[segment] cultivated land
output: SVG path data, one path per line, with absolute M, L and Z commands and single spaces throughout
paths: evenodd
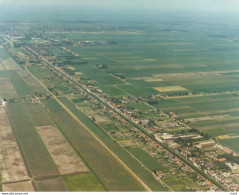
M 19 69 L 13 60 L 4 49 L 0 48 L 0 70 L 17 70 Z
M 3 191 L 8 192 L 20 192 L 18 191 L 25 192 L 32 192 L 34 191 L 31 181 L 27 181 L 25 182 L 21 182 L 13 183 L 3 184 L 2 187 Z
M 30 179 L 26 168 L 20 152 L 13 132 L 8 120 L 4 107 L 0 107 L 0 151 L 1 175 L 1 179 L 2 183 L 14 182 L 26 180 Z M 5 187 L 4 185 L 3 188 Z
M 35 177 L 51 176 L 60 175 L 57 168 L 47 149 L 37 131 L 31 118 L 31 113 L 28 108 L 28 104 L 24 103 L 20 103 L 16 104 L 8 104 L 7 109 L 9 120 L 15 132 L 18 141 L 23 151 L 23 155 L 31 173 Z
M 116 54 L 107 47 L 100 48 L 100 51 L 95 51 L 94 48 L 81 48 L 79 53 L 83 56 L 98 55 L 98 59 L 88 59 L 91 65 L 100 61 L 110 67 L 104 70 L 109 76 L 112 72 L 116 72 L 125 75 L 124 84 L 122 84 L 122 80 L 116 84 L 109 81 L 107 85 L 96 78 L 100 75 L 102 71 L 96 71 L 95 66 L 73 66 L 79 71 L 91 78 L 97 81 L 96 85 L 111 96 L 115 97 L 132 95 L 135 96 L 145 96 L 159 94 L 154 89 L 164 92 L 175 92 L 176 97 L 172 97 L 170 103 L 164 100 L 153 106 L 167 112 L 175 112 L 179 119 L 183 119 L 209 116 L 220 115 L 228 115 L 229 117 L 223 119 L 215 118 L 210 123 L 193 124 L 192 126 L 208 133 L 212 136 L 216 134 L 221 135 L 225 132 L 215 128 L 217 124 L 226 131 L 232 132 L 232 130 L 227 123 L 234 124 L 239 128 L 235 115 L 239 112 L 235 109 L 239 106 L 237 93 L 238 89 L 238 73 L 237 66 L 230 62 L 223 62 L 228 65 L 223 67 L 223 63 L 217 63 L 213 61 L 209 62 L 209 59 L 204 58 L 205 65 L 200 64 L 199 59 L 191 59 L 189 56 L 190 51 L 186 52 L 187 58 L 182 58 L 179 51 L 174 51 L 165 45 L 166 50 L 176 54 L 173 59 L 173 63 L 167 58 L 168 54 L 156 49 L 159 49 L 160 43 L 151 54 L 146 54 L 142 52 L 143 48 L 148 49 L 147 43 L 139 43 L 142 49 L 141 51 L 136 47 L 132 37 L 128 35 L 131 45 L 129 52 L 123 42 L 114 47 L 114 51 L 122 51 Z M 191 92 L 201 94 L 201 97 L 180 96 L 179 99 L 176 93 L 186 89 Z M 165 53 L 159 57 L 161 61 L 159 65 L 159 60 L 150 61 L 142 61 L 142 58 L 147 59 L 146 57 L 136 57 L 140 54 L 144 56 L 155 56 L 160 52 Z M 218 57 L 220 52 L 211 50 L 210 55 Z M 179 40 L 181 44 L 175 47 L 196 47 L 194 46 L 183 45 L 183 41 Z M 239 131 L 234 127 L 233 135 L 239 135 Z M 215 42 L 213 46 L 214 48 L 222 46 Z M 77 47 L 68 47 L 77 53 Z M 147 39 L 146 35 L 135 35 L 142 38 Z M 229 146 L 230 140 L 224 142 L 225 146 Z M 164 34 L 170 39 L 173 34 Z M 102 35 L 106 41 L 111 39 Z M 205 52 L 201 52 L 202 56 L 207 54 Z M 224 46 L 229 48 L 229 43 Z M 234 54 L 232 59 L 236 60 Z M 133 52 L 133 48 L 138 52 Z M 178 64 L 174 64 L 177 60 Z M 188 64 L 189 60 L 192 64 Z M 102 54 L 99 57 L 98 53 Z M 155 79 L 148 79 L 153 77 Z M 175 93 L 168 93 L 170 95 Z M 156 73 L 158 70 L 160 73 Z M 93 39 L 90 35 L 89 37 Z
M 1 97 L 9 98 L 16 97 L 17 97 L 17 94 L 10 80 L 8 79 L 10 78 L 0 78 L 0 93 Z
M 66 191 L 70 191 L 69 190 L 61 177 L 56 177 L 58 178 L 53 178 L 49 179 L 41 180 L 35 182 L 36 187 L 38 191 L 49 192 L 64 191 L 62 192 Z
M 74 191 L 87 191 L 96 192 L 105 191 L 105 190 L 96 178 L 93 173 L 81 173 L 83 174 L 78 174 L 74 175 L 64 176 L 63 179 L 67 185 L 69 189 L 69 190 Z
M 79 157 L 64 137 L 56 126 L 38 126 L 36 128 L 46 146 L 58 169 L 61 175 L 73 174 L 77 173 L 86 172 L 90 170 L 87 168 Z

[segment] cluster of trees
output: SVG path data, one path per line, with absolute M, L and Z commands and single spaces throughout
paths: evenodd
M 185 96 L 189 95 L 189 92 L 167 92 L 169 93 L 164 93 L 170 97 L 177 96 Z
M 156 123 L 153 119 L 149 119 L 148 124 L 147 125 L 151 127 L 152 126 L 156 125 Z
M 216 169 L 220 169 L 226 171 L 230 171 L 231 170 L 230 167 L 227 166 L 224 162 L 214 161 L 214 165 Z
M 110 98 L 113 103 L 117 104 L 121 104 L 122 103 L 120 99 L 118 98 L 110 97 L 112 98 Z
M 205 139 L 209 139 L 210 137 L 208 133 L 204 133 L 202 132 L 199 134 L 205 138 Z
M 124 75 L 121 73 L 114 73 L 112 74 L 122 79 L 125 79 L 125 75 Z
M 187 139 L 183 139 L 179 137 L 178 138 L 174 140 L 174 141 L 184 147 L 192 147 L 193 145 L 194 140 L 190 139 L 192 138 Z
M 60 66 L 70 65 L 68 64 L 73 65 L 79 65 L 84 64 L 82 65 L 87 64 L 88 64 L 88 61 L 76 61 L 74 62 L 70 60 L 65 60 L 61 62 L 56 62 L 52 64 Z
M 199 133 L 199 130 L 197 129 L 191 129 L 189 130 L 188 131 L 188 132 L 193 133 Z
M 70 69 L 64 68 L 65 72 L 66 72 L 70 75 L 74 75 L 75 73 L 75 71 Z
M 148 100 L 148 104 L 152 105 L 157 104 L 158 104 L 159 101 L 157 100 Z
M 205 152 L 198 148 L 196 148 L 192 151 L 191 152 L 191 157 L 197 157 L 201 155 L 204 155 L 205 153 Z
M 225 154 L 218 155 L 217 157 L 220 158 L 225 158 L 227 161 L 233 163 L 231 164 L 235 163 L 239 165 L 239 156 L 234 156 L 232 153 L 228 154 L 225 153 Z

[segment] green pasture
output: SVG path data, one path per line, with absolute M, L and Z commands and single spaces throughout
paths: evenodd
M 100 88 L 106 93 L 113 97 L 115 97 L 128 96 L 128 94 L 119 89 L 117 86 L 105 86 Z
M 0 77 L 5 78 L 3 77 L 8 78 L 9 78 L 14 88 L 18 95 L 18 97 L 24 97 L 28 95 L 33 94 L 34 90 L 35 89 L 33 89 L 20 77 L 16 71 L 0 71 Z
M 63 180 L 62 177 L 58 177 L 54 178 L 55 177 L 47 179 L 36 181 L 35 180 L 35 185 L 37 189 L 37 191 L 42 192 L 64 192 L 69 191 L 69 190 Z
M 236 152 L 238 153 L 239 151 L 239 138 L 231 138 L 229 139 L 225 139 L 219 140 L 219 144 L 220 143 L 225 146 L 230 148 Z
M 117 87 L 119 88 L 123 91 L 127 93 L 137 97 L 138 96 L 144 96 L 142 97 L 150 96 L 154 94 L 158 94 L 160 93 L 152 88 L 140 88 L 139 86 L 139 88 L 132 85 L 121 85 Z
M 148 168 L 149 168 L 152 173 L 155 170 L 165 172 L 165 168 L 163 164 L 161 164 L 158 160 L 154 158 L 146 152 L 140 148 L 138 147 L 128 147 L 127 150 L 131 153 L 138 159 Z
M 102 185 L 95 176 L 92 172 L 87 172 L 89 173 L 84 173 L 72 175 L 68 175 L 64 176 L 63 177 L 64 182 L 70 191 L 81 192 L 86 192 L 84 191 L 91 192 L 96 192 L 105 191 L 104 187 Z
M 10 58 L 10 55 L 4 50 L 6 49 L 0 48 L 0 59 L 6 59 Z
M 129 103 L 125 105 L 129 108 L 138 109 L 140 111 L 148 111 L 154 109 L 152 108 L 151 107 L 144 103 L 135 103 L 131 102 L 133 103 Z

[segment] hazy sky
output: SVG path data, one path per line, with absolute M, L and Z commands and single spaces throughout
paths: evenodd
M 232 15 L 231 19 L 232 18 L 239 18 L 239 0 L 0 0 L 0 20 L 13 20 L 23 16 L 28 19 L 30 15 L 31 16 L 47 19 L 50 15 L 55 17 L 60 15 L 71 16 L 73 17 L 79 15 L 80 12 L 86 15 L 97 18 L 100 14 L 111 14 L 112 17 L 116 17 L 118 14 L 131 16 L 133 15 L 137 16 L 141 13 L 141 16 L 149 16 L 151 15 L 156 18 L 158 14 L 178 13 L 184 15 L 184 13 L 189 13 L 194 14 L 198 16 L 204 15 L 209 16 L 214 15 L 222 17 Z
M 202 10 L 225 11 L 235 11 L 239 12 L 239 0 L 0 0 L 1 3 L 12 2 L 16 4 L 22 4 L 23 2 L 27 2 L 27 4 L 34 4 L 41 5 L 50 4 L 70 6 L 74 6 L 102 8 L 113 8 L 111 9 L 119 8 L 142 9 L 142 8 L 147 9 L 173 9 L 171 10 L 178 9 L 185 9 Z

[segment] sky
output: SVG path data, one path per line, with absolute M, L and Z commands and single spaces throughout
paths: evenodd
M 119 9 L 123 8 L 138 9 L 151 9 L 155 10 L 160 9 L 170 9 L 174 10 L 183 9 L 204 10 L 221 11 L 239 11 L 239 0 L 0 0 L 1 4 L 9 2 L 13 3 L 18 5 L 24 2 L 28 4 L 34 4 L 39 6 L 42 5 L 48 5 L 52 4 L 62 6 L 60 5 L 69 6 L 76 6 L 87 7 L 104 8 Z
M 199 16 L 201 15 L 205 15 L 209 16 L 214 14 L 219 15 L 222 17 L 230 15 L 236 15 L 236 18 L 239 18 L 239 0 L 0 0 L 0 20 L 14 20 L 14 16 L 16 18 L 24 17 L 27 18 L 32 15 L 33 16 L 42 17 L 43 19 L 47 18 L 47 15 L 64 15 L 64 13 L 71 13 L 83 12 L 92 16 L 93 17 L 98 17 L 99 14 L 106 14 L 110 13 L 112 16 L 116 16 L 118 14 L 133 15 L 137 16 L 139 14 L 147 16 L 151 14 L 156 16 L 159 13 L 177 13 L 181 14 L 188 13 L 194 14 Z M 72 14 L 71 17 L 75 17 Z

